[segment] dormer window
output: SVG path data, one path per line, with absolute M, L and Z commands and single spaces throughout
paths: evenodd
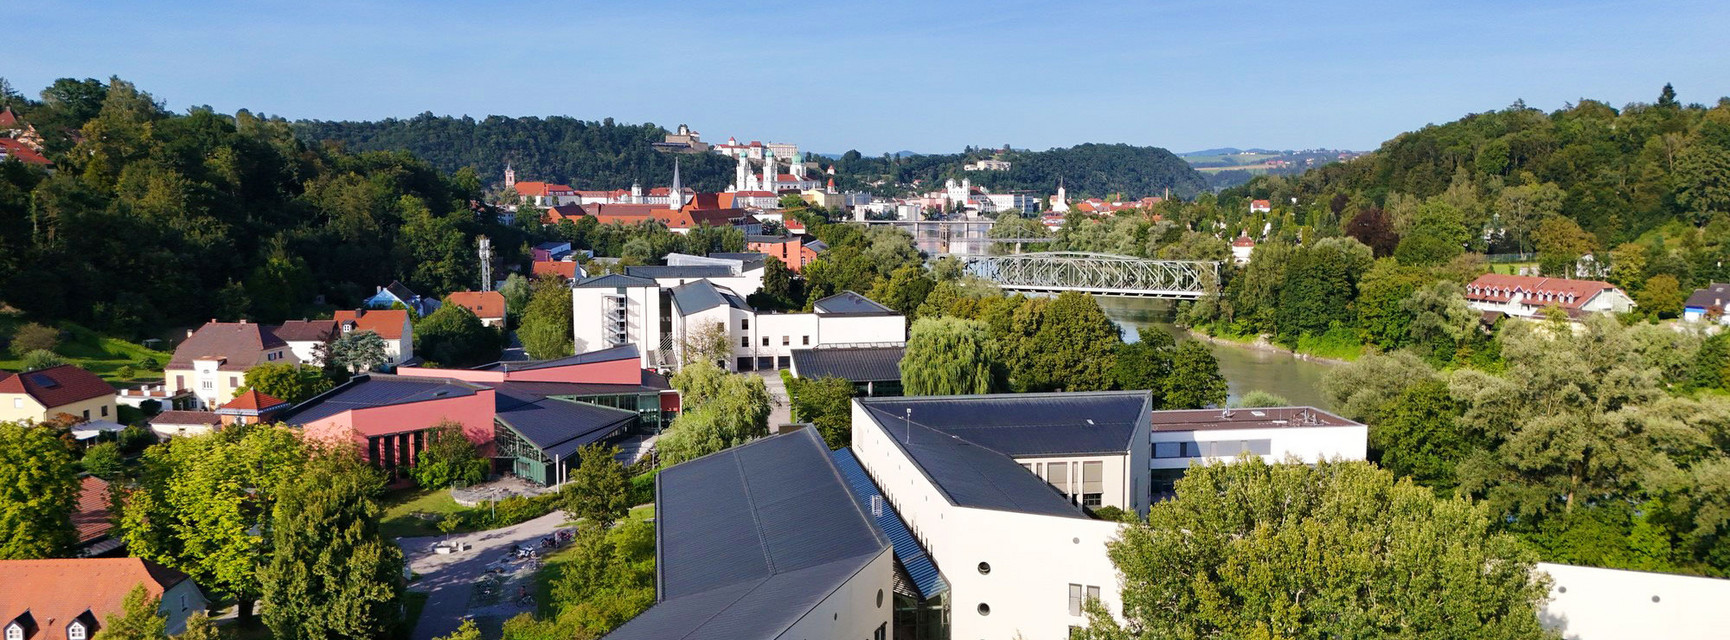
M 17 622 L 12 622 L 7 625 L 5 629 L 5 640 L 24 640 L 24 628 Z
M 67 640 L 87 640 L 88 635 L 87 630 L 82 622 L 75 620 L 67 625 L 66 630 Z

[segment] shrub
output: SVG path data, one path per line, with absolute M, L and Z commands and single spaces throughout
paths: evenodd
M 31 371 L 45 369 L 66 364 L 68 363 L 66 359 L 51 351 L 45 350 L 32 350 L 22 356 L 22 365 L 24 370 Z
M 28 323 L 19 327 L 13 335 L 10 347 L 13 354 L 19 357 L 23 357 L 35 351 L 47 351 L 52 352 L 60 343 L 60 331 L 37 323 Z
M 634 505 L 639 505 L 651 503 L 655 500 L 655 489 L 658 470 L 654 470 L 632 477 L 630 481 L 630 502 Z
M 123 459 L 120 448 L 115 442 L 105 442 L 94 445 L 87 449 L 81 462 L 82 469 L 94 476 L 107 479 L 117 476 L 124 467 Z

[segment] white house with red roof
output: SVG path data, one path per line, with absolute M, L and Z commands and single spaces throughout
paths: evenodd
M 412 323 L 407 311 L 402 309 L 361 309 L 350 311 L 337 311 L 334 317 L 340 333 L 345 335 L 353 331 L 371 331 L 379 335 L 384 341 L 386 354 L 392 364 L 402 364 L 414 358 Z
M 1231 242 L 1231 250 L 1235 264 L 1247 264 L 1250 260 L 1256 243 L 1245 232 Z
M 1601 312 L 1621 313 L 1633 309 L 1637 304 L 1624 292 L 1608 282 L 1489 273 L 1480 276 L 1466 286 L 1465 297 L 1472 308 L 1485 312 L 1503 313 L 1511 317 L 1528 318 L 1540 316 L 1543 309 L 1554 306 L 1576 319 L 1586 314 Z
M 157 600 L 156 613 L 164 619 L 167 634 L 181 634 L 185 629 L 186 619 L 193 613 L 206 611 L 210 603 L 191 578 L 182 572 L 137 558 L 61 558 L 0 561 L 0 574 L 7 578 L 0 582 L 0 631 L 7 640 L 87 640 L 107 628 L 122 611 L 125 597 L 135 587 L 142 586 L 150 597 Z
M 1264 213 L 1271 212 L 1271 204 L 1270 200 L 1262 199 L 1256 199 L 1251 202 L 1249 209 L 1251 213 Z

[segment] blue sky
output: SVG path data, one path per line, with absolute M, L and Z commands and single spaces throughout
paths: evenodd
M 31 94 L 58 77 L 126 77 L 178 110 L 199 104 L 300 118 L 368 119 L 419 114 L 548 115 L 692 126 L 709 139 L 785 140 L 819 152 L 954 151 L 968 145 L 1043 148 L 1087 142 L 1145 143 L 1182 151 L 1221 146 L 1369 148 L 1402 131 L 1506 106 L 1516 99 L 1549 110 L 1586 96 L 1616 104 L 1653 100 L 1664 82 L 1673 82 L 1684 102 L 1713 102 L 1730 88 L 1730 2 L 1086 2 L 661 2 L 255 2 L 10 0 L 7 21 L 30 40 L 10 46 L 0 75 Z

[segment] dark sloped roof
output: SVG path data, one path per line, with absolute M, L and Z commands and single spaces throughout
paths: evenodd
M 888 548 L 889 544 L 854 502 L 819 436 L 810 428 L 766 438 L 664 470 L 657 481 L 657 566 L 660 602 L 607 636 L 611 640 L 702 638 L 773 638 L 779 635 Z
M 497 420 L 510 428 L 548 455 L 569 458 L 581 447 L 600 441 L 637 419 L 637 412 L 551 398 L 514 383 L 503 383 L 496 388 L 495 404 Z
M 650 266 L 632 266 L 626 267 L 627 275 L 646 278 L 695 278 L 730 277 L 734 275 L 730 267 L 719 265 L 673 265 L 669 266 L 654 265 Z
M 958 506 L 1064 517 L 1089 518 L 1081 510 L 1044 481 L 1005 455 L 917 423 L 903 424 L 900 419 L 890 422 L 879 419 L 890 439 L 896 443 L 950 502 Z
M 850 491 L 864 513 L 872 513 L 874 522 L 890 541 L 897 561 L 914 584 L 921 599 L 928 599 L 947 590 L 947 584 L 932 559 L 898 514 L 883 496 L 879 488 L 860 464 L 849 447 L 830 452 L 836 466 L 848 484 Z M 874 504 L 877 511 L 872 511 Z
M 862 295 L 852 291 L 843 292 L 824 298 L 813 303 L 813 308 L 816 313 L 824 315 L 891 315 L 897 312 Z
M 620 346 L 583 353 L 556 359 L 532 361 L 501 361 L 475 367 L 474 370 L 493 370 L 516 371 L 533 370 L 620 360 L 633 360 L 641 357 L 634 343 Z
M 223 358 L 227 360 L 218 368 L 227 371 L 243 371 L 259 363 L 264 350 L 287 345 L 284 341 L 266 328 L 255 323 L 243 322 L 230 323 L 212 322 L 204 325 L 177 347 L 167 369 L 190 369 L 196 360 L 208 358 Z
M 543 382 L 513 381 L 506 383 L 488 383 L 492 384 L 508 384 L 523 391 L 548 396 L 583 396 L 612 395 L 636 393 L 655 393 L 671 389 L 666 377 L 652 371 L 643 370 L 638 384 Z
M 658 286 L 654 280 L 650 279 L 619 274 L 603 274 L 585 278 L 577 281 L 572 287 L 577 288 L 602 288 L 625 287 L 653 287 Z
M 827 377 L 836 377 L 855 382 L 875 382 L 900 380 L 899 364 L 906 349 L 900 346 L 884 347 L 797 349 L 791 352 L 793 368 L 801 378 L 812 379 Z
M 899 425 L 911 407 L 913 422 L 1009 456 L 1040 456 L 1121 453 L 1127 451 L 1148 401 L 1148 392 L 1127 391 L 1117 392 L 1010 394 L 970 396 L 887 398 L 863 399 L 862 404 L 885 426 Z
M 452 379 L 440 378 L 403 377 L 391 375 L 370 374 L 358 376 L 338 387 L 313 398 L 295 407 L 282 417 L 283 422 L 293 425 L 302 425 L 347 411 L 472 395 L 486 387 Z
M 717 252 L 711 253 L 706 257 L 719 259 L 734 260 L 740 261 L 744 270 L 750 270 L 763 267 L 766 263 L 767 255 L 760 252 Z
M 335 338 L 337 331 L 337 324 L 335 320 L 289 320 L 278 326 L 270 327 L 269 331 L 282 340 L 292 342 L 324 342 Z
M 1708 287 L 1695 290 L 1686 301 L 1685 307 L 1689 308 L 1708 309 L 1714 306 L 1722 306 L 1730 304 L 1730 284 L 1722 283 L 1710 283 Z
M 411 302 L 418 296 L 399 281 L 393 280 L 390 284 L 383 288 L 391 294 L 391 295 L 406 305 Z
M 747 244 L 754 243 L 779 244 L 793 241 L 796 239 L 788 236 L 768 235 L 747 235 L 746 240 Z
M 0 372 L 0 393 L 21 393 L 29 396 L 45 407 L 51 409 L 82 401 L 116 394 L 115 388 L 94 374 L 75 365 L 65 364 L 38 370 L 22 372 L 15 374 Z
M 691 314 L 718 306 L 726 305 L 742 309 L 749 309 L 748 305 L 731 290 L 716 285 L 706 280 L 698 280 L 671 289 L 672 298 L 679 311 L 684 314 Z

